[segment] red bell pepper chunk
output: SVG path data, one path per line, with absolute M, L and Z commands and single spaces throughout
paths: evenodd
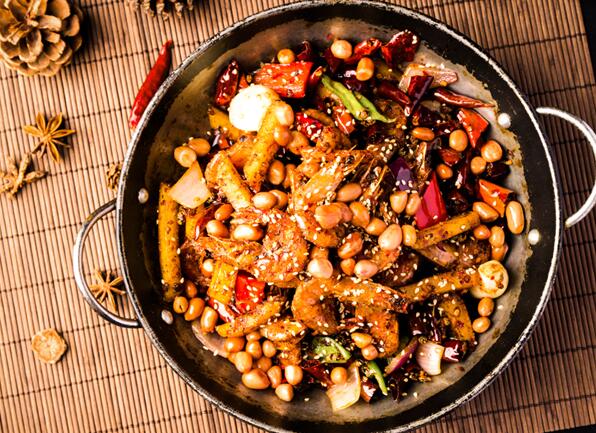
M 419 229 L 423 229 L 443 221 L 448 218 L 446 207 L 439 186 L 436 175 L 433 171 L 431 180 L 426 189 L 422 198 L 420 207 L 418 211 L 415 215 L 416 222 Z
M 262 303 L 265 297 L 265 289 L 266 283 L 258 280 L 253 277 L 248 273 L 240 270 L 236 279 L 235 292 L 235 306 L 243 313 L 253 310 L 258 305 Z
M 375 52 L 382 46 L 382 42 L 376 38 L 372 37 L 362 41 L 354 46 L 352 56 L 345 60 L 345 63 L 350 65 L 358 62 L 363 57 L 367 57 L 371 55 Z
M 305 134 L 310 140 L 315 141 L 319 137 L 324 126 L 321 122 L 309 116 L 303 112 L 295 114 L 295 121 L 297 130 Z
M 310 74 L 313 63 L 304 61 L 298 61 L 287 64 L 268 63 L 264 65 L 255 73 L 253 82 L 263 85 L 272 89 L 282 97 L 293 98 L 301 98 L 305 97 Z
M 505 213 L 506 204 L 513 191 L 483 179 L 478 180 L 478 190 L 480 198 L 486 203 L 499 212 L 500 216 L 503 217 Z
M 381 52 L 384 59 L 388 66 L 395 69 L 401 62 L 408 61 L 412 61 L 417 50 L 420 44 L 420 40 L 417 35 L 408 30 L 404 30 L 395 34 L 388 43 L 381 47 Z
M 222 320 L 227 323 L 234 321 L 236 317 L 240 315 L 240 312 L 236 310 L 233 306 L 224 304 L 212 298 L 208 298 L 207 302 L 211 307 L 215 309 Z
M 465 108 L 460 108 L 457 115 L 458 120 L 460 121 L 467 133 L 471 146 L 475 148 L 480 137 L 487 128 L 489 124 L 489 122 L 477 112 L 473 110 Z
M 336 124 L 340 131 L 349 136 L 356 128 L 356 123 L 353 117 L 346 108 L 342 105 L 337 105 L 333 107 L 332 116 Z
M 223 107 L 228 105 L 233 97 L 237 94 L 240 77 L 240 71 L 238 63 L 234 58 L 220 74 L 217 80 L 214 100 L 216 105 Z
M 450 105 L 468 108 L 487 107 L 494 105 L 474 98 L 455 93 L 444 88 L 438 88 L 433 91 L 433 96 L 436 100 L 444 103 Z
M 389 81 L 383 80 L 377 87 L 377 95 L 383 98 L 386 98 L 394 101 L 398 103 L 402 108 L 410 105 L 411 101 L 407 94 L 400 90 L 397 85 L 394 84 Z

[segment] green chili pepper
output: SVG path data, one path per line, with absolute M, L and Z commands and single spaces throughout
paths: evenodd
M 363 105 L 358 100 L 354 94 L 341 83 L 330 79 L 328 76 L 324 75 L 321 78 L 321 82 L 323 86 L 340 98 L 340 99 L 348 111 L 358 120 L 364 120 L 368 115 Z
M 375 361 L 368 361 L 365 366 L 365 374 L 369 377 L 374 377 L 377 382 L 382 393 L 386 396 L 388 395 L 388 390 L 381 370 L 378 366 Z
M 380 113 L 371 101 L 359 93 L 351 91 L 341 83 L 333 80 L 326 75 L 322 75 L 321 82 L 326 89 L 336 95 L 341 101 L 349 112 L 358 120 L 365 120 L 370 117 L 373 120 L 378 120 L 387 123 L 391 123 L 395 121 L 394 119 L 390 119 Z
M 358 92 L 354 92 L 356 97 L 364 108 L 367 110 L 371 119 L 380 121 L 386 123 L 391 123 L 395 122 L 395 119 L 391 119 L 387 117 L 380 113 L 374 104 L 368 99 L 364 96 Z
M 311 350 L 314 358 L 323 363 L 346 363 L 351 357 L 351 353 L 342 346 L 342 345 L 332 338 L 324 336 L 314 337 L 311 346 Z

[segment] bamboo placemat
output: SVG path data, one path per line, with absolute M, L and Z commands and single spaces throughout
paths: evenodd
M 160 20 L 132 10 L 121 0 L 82 0 L 85 16 L 86 43 L 72 65 L 54 78 L 24 78 L 0 67 L 0 155 L 10 154 L 19 158 L 32 144 L 19 128 L 32 122 L 37 110 L 50 114 L 60 111 L 67 113 L 68 126 L 78 131 L 61 165 L 35 162 L 52 173 L 48 178 L 27 188 L 15 202 L 0 197 L 0 432 L 257 432 L 254 428 L 227 415 L 204 401 L 167 367 L 141 330 L 125 330 L 109 325 L 89 310 L 75 287 L 71 266 L 71 250 L 76 232 L 89 212 L 113 197 L 103 184 L 106 166 L 123 159 L 129 135 L 126 120 L 130 104 L 162 42 L 171 37 L 175 40 L 174 63 L 179 63 L 205 39 L 246 16 L 283 2 L 259 0 L 243 1 L 205 0 L 183 19 Z M 565 234 L 563 252 L 553 296 L 533 337 L 508 370 L 475 400 L 419 431 L 430 432 L 541 432 L 596 423 L 596 275 L 595 270 L 596 218 L 594 214 Z M 408 0 L 399 2 L 445 21 L 466 34 L 493 54 L 520 84 L 535 105 L 553 105 L 580 115 L 596 126 L 596 83 L 590 61 L 578 0 L 483 1 L 479 0 Z M 566 215 L 579 206 L 587 196 L 595 173 L 587 145 L 572 128 L 552 119 L 545 119 L 562 177 Z M 62 362 L 50 367 L 37 361 L 30 352 L 30 338 L 36 331 L 51 326 L 62 332 L 70 347 Z M 116 269 L 113 219 L 108 218 L 96 228 L 88 245 L 88 270 L 96 267 Z

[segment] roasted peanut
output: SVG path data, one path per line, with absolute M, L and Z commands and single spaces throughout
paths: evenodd
M 187 144 L 188 147 L 195 151 L 196 155 L 199 157 L 205 156 L 209 153 L 211 149 L 211 145 L 206 139 L 202 138 L 191 138 Z
M 486 332 L 489 328 L 491 324 L 490 318 L 486 317 L 478 317 L 473 321 L 472 326 L 472 327 L 475 332 L 480 334 Z
M 277 203 L 277 197 L 270 192 L 259 192 L 252 197 L 252 201 L 254 206 L 258 209 L 263 210 L 268 210 L 273 208 Z
M 258 369 L 254 369 L 248 372 L 247 372 L 242 375 L 242 381 L 245 386 L 251 389 L 256 389 L 260 390 L 268 388 L 270 384 L 269 380 L 266 374 L 262 370 Z
M 174 159 L 183 167 L 187 168 L 191 166 L 197 159 L 197 155 L 195 151 L 191 148 L 187 146 L 179 146 L 174 149 Z
M 357 277 L 363 279 L 368 279 L 375 275 L 378 271 L 378 265 L 372 261 L 367 259 L 359 260 L 355 265 L 354 272 Z
M 414 192 L 410 194 L 409 195 L 406 206 L 405 211 L 408 216 L 413 216 L 417 213 L 419 208 L 420 208 L 421 203 L 421 199 L 418 193 Z
M 405 209 L 408 201 L 408 195 L 407 191 L 394 191 L 390 196 L 390 205 L 393 211 L 398 214 L 402 213 Z
M 489 238 L 489 243 L 494 247 L 501 247 L 505 242 L 505 235 L 504 231 L 501 227 L 497 226 L 493 226 L 492 228 L 491 226 L 491 234 Z
M 489 205 L 484 202 L 474 202 L 473 206 L 473 210 L 478 214 L 482 222 L 492 222 L 499 218 L 499 213 Z
M 234 358 L 234 364 L 238 371 L 242 373 L 246 373 L 251 371 L 253 363 L 253 359 L 251 355 L 244 351 L 240 351 L 235 354 Z
M 326 279 L 331 277 L 333 273 L 333 264 L 327 259 L 317 258 L 312 260 L 308 263 L 307 270 L 313 277 L 318 278 L 322 278 Z
M 295 56 L 294 52 L 290 49 L 289 48 L 285 48 L 280 50 L 277 54 L 277 58 L 280 64 L 288 64 L 294 62 L 296 57 Z
M 227 227 L 220 221 L 214 219 L 209 221 L 206 225 L 206 229 L 207 233 L 211 236 L 222 238 L 229 238 L 229 231 Z
M 174 299 L 172 309 L 173 307 L 174 312 L 178 314 L 183 314 L 187 311 L 189 303 L 187 298 L 183 296 L 176 296 Z
M 357 80 L 362 81 L 367 81 L 373 77 L 375 68 L 374 63 L 370 58 L 366 57 L 362 57 L 359 61 L 357 65 L 356 72 L 356 76 Z
M 370 221 L 370 215 L 367 208 L 363 204 L 359 202 L 352 202 L 349 207 L 353 214 L 352 223 L 357 226 L 363 228 L 367 226 Z
M 343 259 L 340 263 L 341 270 L 347 275 L 349 276 L 353 275 L 356 261 L 352 258 L 347 258 L 349 259 Z
M 514 234 L 518 234 L 522 233 L 525 224 L 525 220 L 523 208 L 519 202 L 515 201 L 511 201 L 507 204 L 506 211 L 506 215 L 507 225 L 510 232 Z
M 430 141 L 434 139 L 435 135 L 432 129 L 424 127 L 416 127 L 411 130 L 411 135 L 414 137 L 419 140 L 426 141 Z
M 450 133 L 449 140 L 449 147 L 459 152 L 463 152 L 467 148 L 468 142 L 468 137 L 466 132 L 462 129 L 458 129 Z
M 362 191 L 362 187 L 357 183 L 348 183 L 341 187 L 338 191 L 336 196 L 336 200 L 342 202 L 350 202 L 355 200 L 361 195 Z
M 417 238 L 417 232 L 415 228 L 411 225 L 406 225 L 401 226 L 402 232 L 402 240 L 403 244 L 409 247 L 411 247 L 416 244 Z
M 359 332 L 355 332 L 351 334 L 351 338 L 356 346 L 361 349 L 365 347 L 366 347 L 372 343 L 372 336 L 369 334 Z
M 503 156 L 503 152 L 502 148 L 500 144 L 493 140 L 489 140 L 480 148 L 480 153 L 483 159 L 488 162 L 495 162 L 500 160 Z
M 477 157 L 473 157 L 470 163 L 470 168 L 473 174 L 478 175 L 482 174 L 485 171 L 487 163 L 485 159 L 480 156 L 475 156 Z
M 492 298 L 486 297 L 484 298 L 483 298 L 479 301 L 477 309 L 480 316 L 487 317 L 491 315 L 493 313 L 494 309 L 494 302 Z
M 474 237 L 479 240 L 486 240 L 490 238 L 491 232 L 489 228 L 486 225 L 482 224 L 474 228 L 473 233 Z
M 345 59 L 349 58 L 352 54 L 352 46 L 349 41 L 345 40 L 337 39 L 332 44 L 330 48 L 333 56 L 339 59 Z
M 379 353 L 377 349 L 374 345 L 371 344 L 361 349 L 362 357 L 367 360 L 372 360 L 376 359 L 379 355 Z
M 381 249 L 388 251 L 398 249 L 402 242 L 402 228 L 397 224 L 391 224 L 385 229 L 378 239 L 378 244 Z
M 332 203 L 328 205 L 319 205 L 315 210 L 315 218 L 319 224 L 323 229 L 327 229 L 332 228 L 338 225 L 342 219 L 342 214 L 341 210 L 338 206 L 334 206 Z
M 188 307 L 184 315 L 184 319 L 187 321 L 192 321 L 198 319 L 201 315 L 204 309 L 205 305 L 205 301 L 201 298 L 197 298 L 195 297 L 190 300 Z
M 284 373 L 286 380 L 289 384 L 294 385 L 294 386 L 300 384 L 303 378 L 303 372 L 302 368 L 296 365 L 289 365 L 285 367 Z
M 379 218 L 375 217 L 370 220 L 370 221 L 368 225 L 366 226 L 365 231 L 369 234 L 375 236 L 379 236 L 384 232 L 387 227 L 387 224 L 382 220 Z
M 234 209 L 232 205 L 228 203 L 225 203 L 218 207 L 214 214 L 214 218 L 218 221 L 225 221 L 230 218 L 234 211 Z

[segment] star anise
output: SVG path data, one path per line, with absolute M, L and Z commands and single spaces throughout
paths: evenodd
M 67 147 L 69 145 L 59 139 L 66 137 L 75 133 L 75 130 L 65 129 L 59 129 L 62 123 L 63 117 L 61 112 L 53 117 L 46 123 L 45 117 L 42 113 L 38 113 L 36 117 L 36 125 L 27 125 L 23 127 L 23 131 L 28 134 L 39 139 L 32 152 L 37 152 L 39 156 L 43 156 L 47 150 L 55 162 L 60 162 L 60 154 L 57 146 Z
M 0 193 L 8 193 L 10 198 L 14 198 L 17 192 L 27 184 L 32 183 L 46 176 L 47 172 L 43 171 L 32 171 L 27 174 L 27 170 L 31 162 L 31 153 L 27 152 L 18 165 L 13 157 L 7 155 L 6 159 L 7 171 L 5 172 L 0 171 Z
M 117 189 L 121 171 L 121 163 L 110 164 L 106 172 L 106 184 L 107 188 L 113 191 Z
M 104 276 L 99 270 L 95 270 L 95 277 L 98 283 L 90 286 L 92 294 L 101 304 L 106 300 L 108 309 L 114 313 L 118 311 L 114 294 L 122 295 L 126 292 L 118 288 L 121 284 L 123 280 L 122 277 L 118 276 L 112 280 L 111 277 L 111 272 L 106 271 Z

